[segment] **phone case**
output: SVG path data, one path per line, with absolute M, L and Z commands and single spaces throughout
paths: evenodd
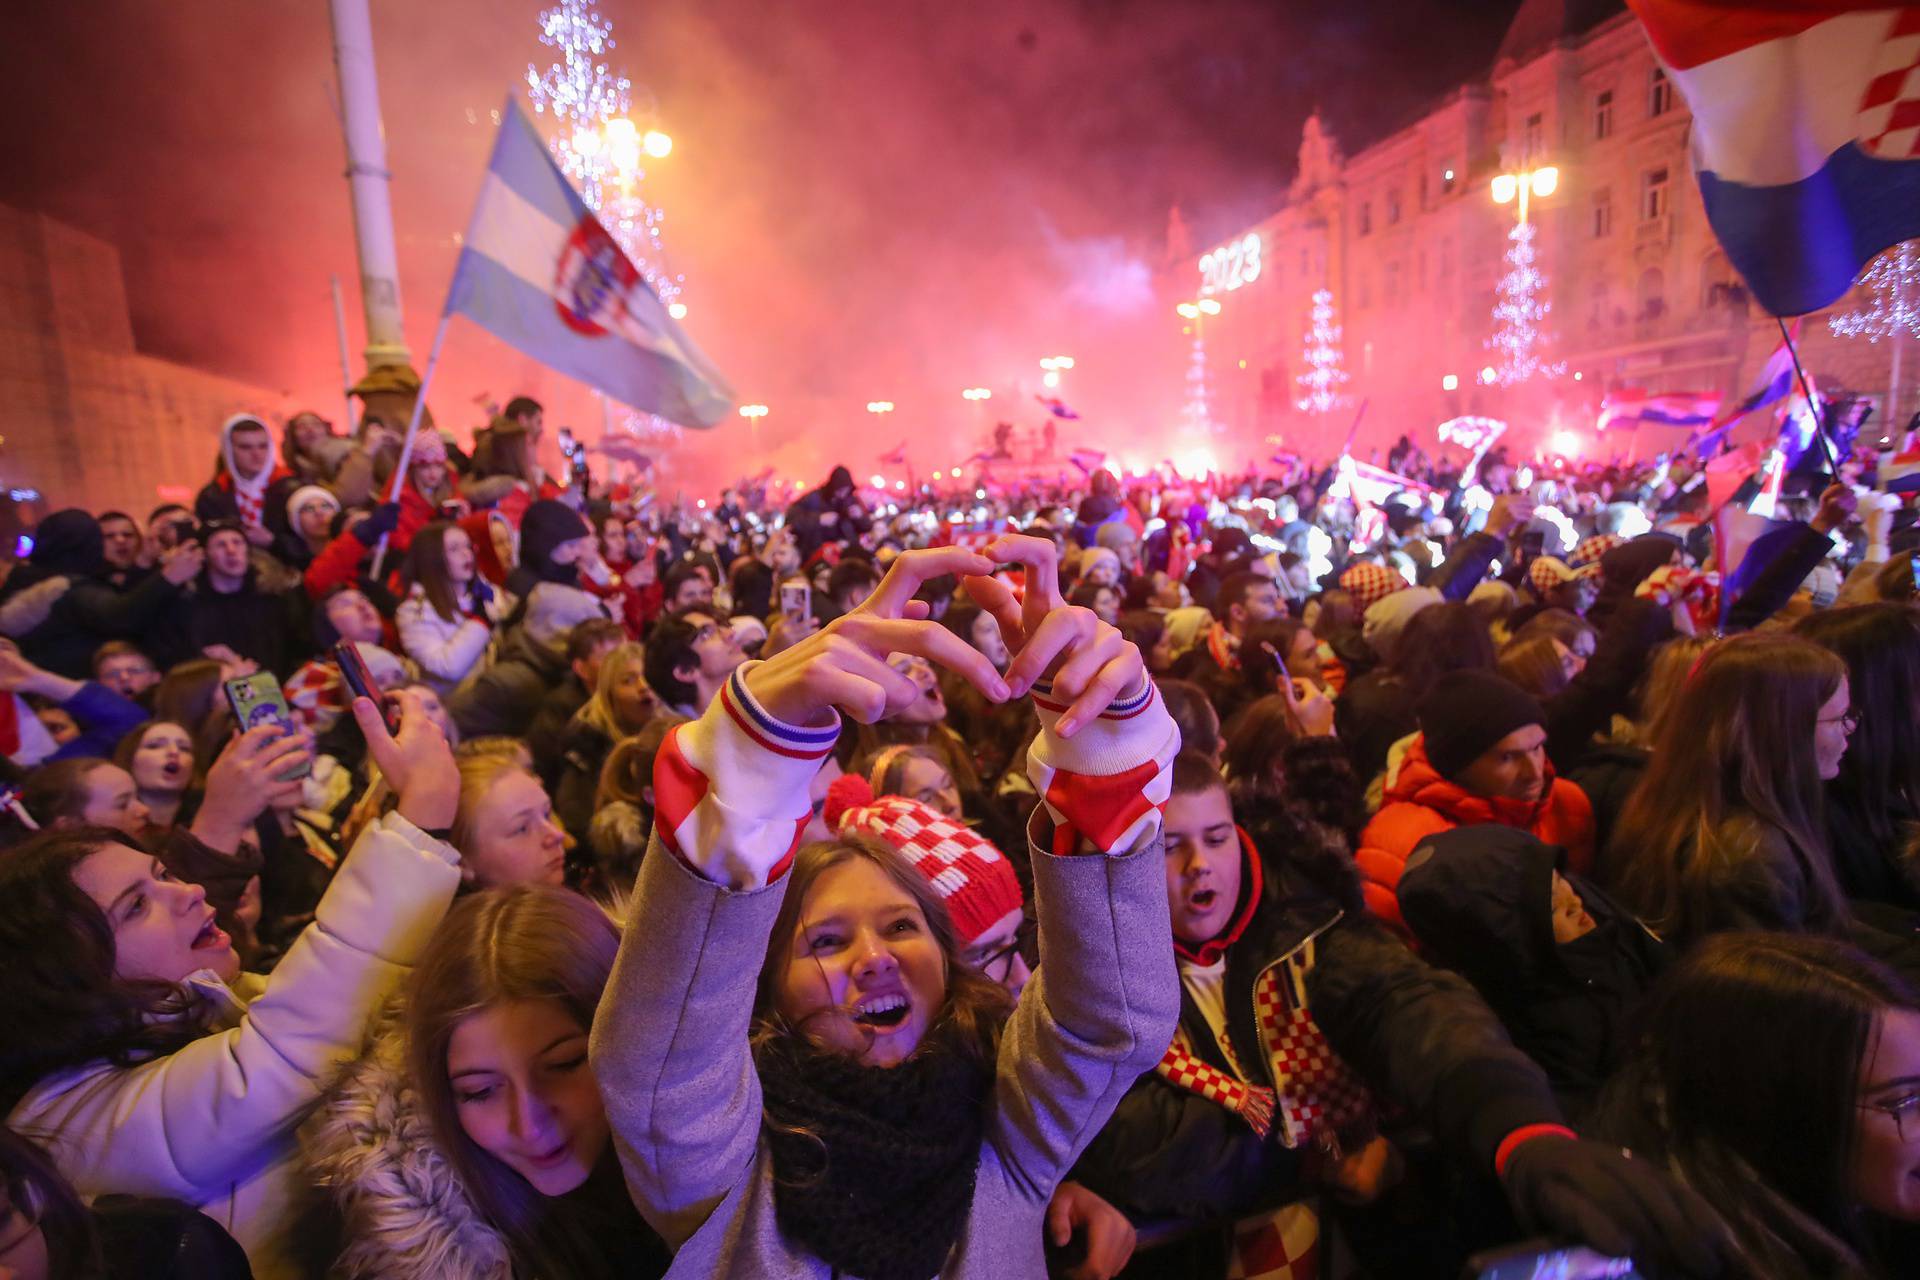
M 265 723 L 277 723 L 291 734 L 297 727 L 278 681 L 271 673 L 261 672 L 250 676 L 228 680 L 223 687 L 239 728 L 243 733 Z M 311 771 L 311 760 L 301 767 L 282 776 L 282 782 L 308 776 Z

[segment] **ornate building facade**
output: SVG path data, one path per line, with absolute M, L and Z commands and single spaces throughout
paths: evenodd
M 1639 25 L 1617 5 L 1527 0 L 1485 81 L 1463 85 L 1415 121 L 1348 157 L 1316 116 L 1305 124 L 1294 182 L 1274 214 L 1216 246 L 1184 246 L 1176 219 L 1165 282 L 1169 303 L 1209 301 L 1202 313 L 1179 318 L 1180 341 L 1204 347 L 1206 413 L 1215 434 L 1237 447 L 1262 440 L 1317 455 L 1339 447 L 1362 400 L 1368 405 L 1356 442 L 1364 451 L 1406 433 L 1431 450 L 1437 423 L 1468 412 L 1509 418 L 1521 445 L 1577 439 L 1584 450 L 1611 452 L 1624 442 L 1592 438 L 1599 402 L 1608 390 L 1723 392 L 1732 403 L 1779 340 L 1776 321 L 1752 304 L 1709 229 L 1688 159 L 1690 113 L 1656 63 Z M 1554 190 L 1529 202 L 1545 317 L 1543 355 L 1566 366 L 1561 375 L 1515 389 L 1489 382 L 1494 303 L 1519 202 L 1495 203 L 1493 179 L 1548 166 L 1558 171 Z M 1834 337 L 1822 312 L 1803 321 L 1799 350 L 1822 389 L 1844 387 L 1876 398 L 1876 432 L 1920 410 L 1919 380 L 1910 376 L 1887 412 L 1894 343 Z M 1314 292 L 1330 289 L 1340 323 L 1348 405 L 1317 416 L 1299 408 Z M 1648 427 L 1643 452 L 1670 447 L 1684 435 Z M 1757 414 L 1740 438 L 1766 432 Z M 1862 306 L 1857 289 L 1836 310 Z

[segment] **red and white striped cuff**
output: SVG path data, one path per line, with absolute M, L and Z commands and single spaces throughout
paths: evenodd
M 700 719 L 673 729 L 655 763 L 656 828 L 666 846 L 702 876 L 741 891 L 763 886 L 785 874 L 811 811 L 807 788 L 840 735 L 839 717 L 828 727 L 794 726 L 772 716 L 752 697 L 743 677 L 756 663 L 738 668 Z

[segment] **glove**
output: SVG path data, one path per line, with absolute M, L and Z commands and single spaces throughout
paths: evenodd
M 1516 1218 L 1526 1231 L 1574 1239 L 1608 1256 L 1629 1257 L 1663 1275 L 1710 1277 L 1721 1274 L 1734 1249 L 1728 1229 L 1713 1207 L 1651 1162 L 1630 1158 L 1626 1153 L 1598 1143 L 1552 1134 L 1530 1138 L 1512 1149 L 1501 1168 L 1501 1180 Z
M 399 513 L 398 503 L 388 502 L 373 508 L 371 512 L 352 526 L 351 534 L 365 546 L 372 547 L 381 537 L 390 536 L 397 528 Z
M 1061 739 L 1052 729 L 1067 708 L 1053 700 L 1050 684 L 1042 679 L 1033 685 L 1033 702 L 1042 729 L 1029 748 L 1028 775 L 1055 827 L 1051 850 L 1058 855 L 1072 853 L 1083 839 L 1104 854 L 1124 854 L 1160 828 L 1160 812 L 1170 793 L 1171 764 L 1180 747 L 1179 731 L 1151 679 L 1140 692 L 1120 699 L 1071 738 Z

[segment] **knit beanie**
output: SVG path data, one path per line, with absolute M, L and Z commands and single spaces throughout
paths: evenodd
M 591 530 L 584 518 L 563 502 L 553 499 L 541 499 L 530 504 L 522 518 L 520 529 L 520 567 L 529 571 L 536 580 L 577 586 L 577 565 L 554 565 L 550 556 L 561 544 L 589 535 Z
M 1010 863 L 992 843 L 966 827 L 913 800 L 898 796 L 874 797 L 867 781 L 850 773 L 831 783 L 822 811 L 828 827 L 842 833 L 874 836 L 895 849 L 927 879 L 947 907 L 960 943 L 971 944 L 1012 911 L 1024 905 L 1022 891 Z
M 1550 555 L 1543 555 L 1535 558 L 1530 564 L 1528 570 L 1529 582 L 1535 594 L 1544 599 L 1549 592 L 1561 585 L 1583 575 L 1558 558 Z
M 1411 585 L 1403 575 L 1387 566 L 1372 562 L 1362 562 L 1350 566 L 1341 575 L 1338 585 L 1353 597 L 1357 608 L 1363 615 L 1374 604 L 1392 594 L 1405 589 Z
M 1104 562 L 1110 565 L 1116 581 L 1122 572 L 1120 563 L 1117 553 L 1103 545 L 1085 549 L 1078 560 L 1076 572 L 1078 579 L 1083 580 L 1092 572 L 1096 565 Z
M 1507 735 L 1524 726 L 1545 723 L 1545 716 L 1538 702 L 1514 683 L 1490 670 L 1468 669 L 1449 672 L 1438 679 L 1418 707 L 1418 720 L 1428 761 L 1443 778 L 1452 778 Z
M 1569 567 L 1580 569 L 1590 565 L 1597 566 L 1607 552 L 1629 540 L 1618 534 L 1595 534 L 1581 541 L 1567 560 Z
M 341 509 L 341 504 L 337 496 L 327 489 L 319 485 L 305 485 L 294 491 L 288 500 L 285 509 L 289 517 L 296 519 L 301 508 L 311 502 L 319 501 L 328 506 L 331 513 L 338 513 Z

